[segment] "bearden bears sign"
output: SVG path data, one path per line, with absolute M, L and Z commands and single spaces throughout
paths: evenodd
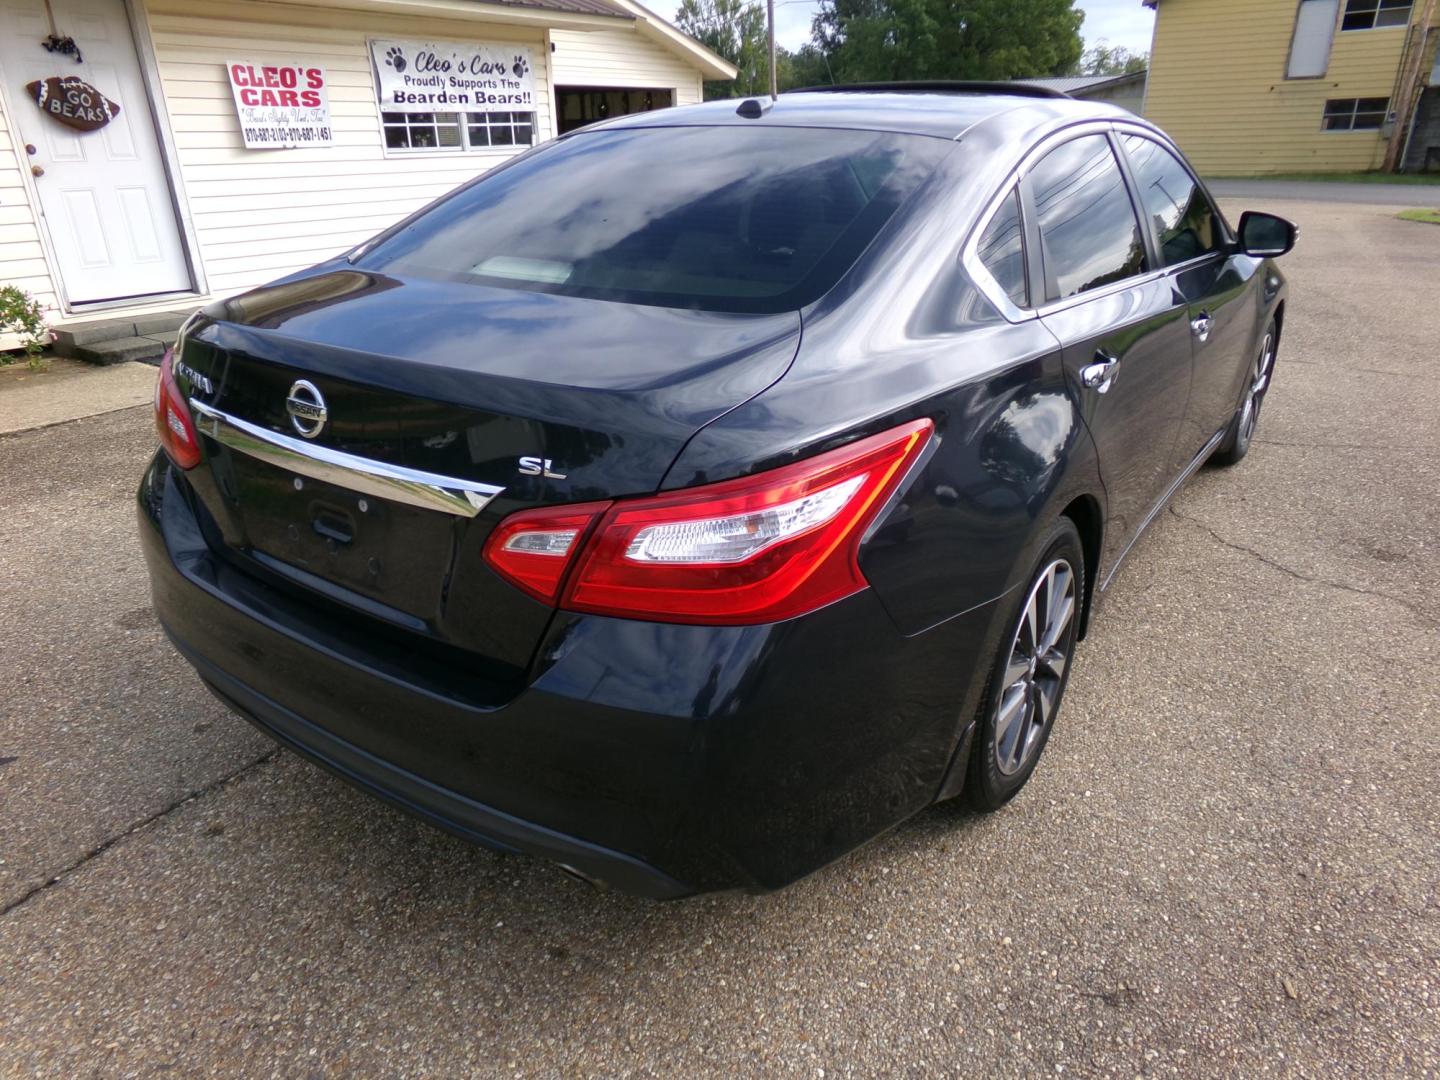
M 95 87 L 76 76 L 53 77 L 28 83 L 26 87 L 40 109 L 62 124 L 83 132 L 94 131 L 107 125 L 120 111 L 120 106 L 107 98 Z
M 249 149 L 275 149 L 333 145 L 325 72 L 321 67 L 300 65 L 269 65 L 232 61 L 226 66 L 245 147 Z
M 454 112 L 531 111 L 535 110 L 534 59 L 529 47 L 505 43 L 469 43 L 409 40 L 370 40 L 370 45 L 377 82 L 380 112 Z

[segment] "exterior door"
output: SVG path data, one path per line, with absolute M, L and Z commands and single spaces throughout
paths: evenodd
M 1154 139 L 1136 134 L 1123 134 L 1121 141 L 1161 265 L 1171 270 L 1175 288 L 1186 303 L 1192 333 L 1194 373 L 1188 408 L 1172 465 L 1182 470 L 1216 432 L 1229 423 L 1239 402 L 1243 378 L 1248 377 L 1255 340 L 1256 289 L 1262 261 L 1234 253 L 1221 218 L 1197 179 L 1179 158 Z
M 1073 138 L 1047 153 L 1027 174 L 1024 184 L 1040 249 L 1045 300 L 1040 319 L 1061 342 L 1066 372 L 1082 401 L 1082 411 L 1097 451 L 1107 497 L 1109 525 L 1098 580 L 1102 585 L 1175 477 L 1172 460 L 1190 389 L 1192 360 L 1187 305 L 1168 279 L 1153 273 L 1152 259 L 1110 138 L 1102 133 Z
M 51 32 L 42 0 L 0 0 L 0 68 L 14 123 L 25 143 L 35 149 L 27 163 L 37 169 L 35 183 L 44 220 L 58 262 L 64 294 L 72 304 L 189 290 L 192 284 L 124 0 L 51 0 L 58 34 L 74 37 L 84 60 L 46 51 L 40 44 Z M 78 76 L 121 107 L 119 113 L 105 126 L 90 132 L 77 131 L 41 111 L 25 85 L 54 76 Z

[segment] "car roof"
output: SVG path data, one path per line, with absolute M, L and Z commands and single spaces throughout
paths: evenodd
M 767 96 L 746 99 L 734 98 L 622 116 L 578 130 L 688 126 L 768 126 L 855 129 L 930 136 L 953 140 L 980 123 L 1002 114 L 1016 121 L 1017 134 L 1061 121 L 1134 117 L 1113 105 L 1036 92 L 1034 88 L 1018 86 L 999 92 L 986 83 L 976 87 L 927 83 L 901 89 L 899 84 L 783 92 L 773 103 Z

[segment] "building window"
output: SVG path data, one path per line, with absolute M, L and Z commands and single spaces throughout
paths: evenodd
M 1327 70 L 1334 34 L 1339 0 L 1301 0 L 1297 12 L 1286 76 L 1292 79 L 1322 77 Z
M 529 146 L 534 144 L 534 113 L 383 112 L 382 119 L 386 148 L 393 150 L 476 150 L 494 147 Z
M 1341 26 L 1343 31 L 1406 26 L 1409 22 L 1412 0 L 1347 0 Z
M 1334 99 L 1326 102 L 1321 130 L 1336 131 L 1378 130 L 1385 122 L 1388 112 L 1389 98 L 1364 98 L 1360 99 Z

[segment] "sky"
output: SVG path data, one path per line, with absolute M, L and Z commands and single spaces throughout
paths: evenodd
M 1147 52 L 1150 46 L 1154 12 L 1142 5 L 1141 0 L 1079 0 L 1076 6 L 1084 11 L 1086 16 L 1082 31 L 1087 47 L 1105 38 L 1111 46 L 1122 46 L 1133 52 Z M 776 25 L 777 43 L 792 50 L 809 42 L 811 21 L 817 6 L 816 0 L 776 0 Z

